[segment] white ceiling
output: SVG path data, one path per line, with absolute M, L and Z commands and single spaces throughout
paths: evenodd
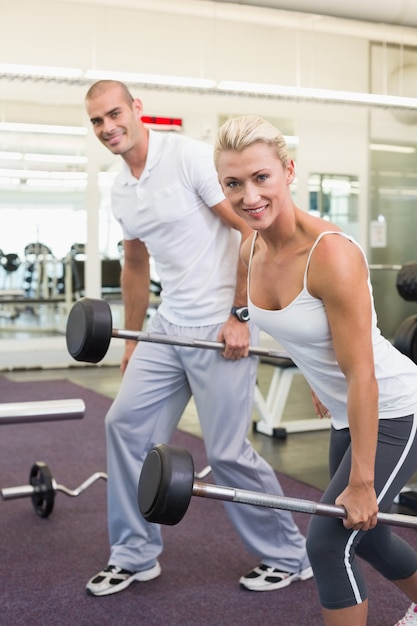
M 213 4 L 232 5 L 242 5 L 267 9 L 306 13 L 331 17 L 409 27 L 417 27 L 417 0 L 351 0 L 347 1 L 335 0 L 168 0 L 164 2 L 152 0 L 62 0 L 60 1 L 108 6 L 154 9 L 164 11 L 164 3 L 166 12 L 176 12 L 187 11 L 187 5 L 193 4 L 208 7 Z
M 343 2 L 335 0 L 213 0 L 218 3 L 228 4 L 238 4 L 283 10 L 304 12 L 341 18 L 417 27 L 417 0 L 349 0 L 349 2 Z
M 343 34 L 358 35 L 364 29 L 371 32 L 370 38 L 375 41 L 388 36 L 391 29 L 397 31 L 407 31 L 402 40 L 407 44 L 407 32 L 416 46 L 417 8 L 417 0 L 352 0 L 344 2 L 340 0 L 55 0 L 67 4 L 83 4 L 106 8 L 112 6 L 157 11 L 161 13 L 203 14 L 225 16 L 229 20 L 258 21 L 282 25 L 294 21 L 298 28 L 311 28 L 311 15 L 316 16 L 315 28 Z M 85 91 L 84 85 L 78 89 L 61 84 L 58 91 L 55 84 L 48 84 L 25 81 L 15 81 L 4 85 L 2 96 L 4 100 L 2 113 L 6 120 L 9 116 L 7 97 L 7 87 L 13 89 L 10 107 L 16 115 L 16 102 L 21 102 L 22 108 L 29 92 L 31 96 L 28 106 L 32 106 L 32 102 L 43 103 L 49 123 L 54 123 L 50 117 L 52 109 L 47 105 L 59 97 L 62 102 L 68 102 L 68 121 L 73 114 L 71 104 L 77 113 Z M 24 146 L 20 137 L 10 135 L 7 140 L 3 139 L 3 150 L 20 150 L 24 152 L 55 152 L 56 138 L 43 137 L 41 147 L 37 137 L 26 138 Z M 83 152 L 80 140 L 74 139 L 63 140 L 60 136 L 59 141 L 60 150 L 78 154 Z M 58 50 L 54 60 L 57 65 L 61 64 L 55 59 L 60 55 Z M 300 15 L 305 23 L 301 24 Z

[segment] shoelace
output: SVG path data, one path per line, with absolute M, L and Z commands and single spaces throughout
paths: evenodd
M 407 624 L 416 623 L 417 623 L 417 605 L 413 603 L 409 608 L 407 612 L 404 616 L 395 626 L 407 626 Z

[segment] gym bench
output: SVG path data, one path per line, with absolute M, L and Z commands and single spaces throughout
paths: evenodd
M 260 364 L 272 365 L 275 369 L 265 398 L 257 384 L 255 388 L 254 402 L 255 408 L 259 414 L 261 419 L 253 424 L 254 431 L 277 438 L 285 438 L 288 433 L 302 432 L 330 429 L 330 420 L 317 418 L 283 421 L 284 413 L 291 386 L 295 375 L 302 375 L 299 369 L 290 358 L 267 356 L 260 358 Z

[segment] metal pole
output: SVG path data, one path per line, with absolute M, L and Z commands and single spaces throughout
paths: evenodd
M 386 270 L 399 271 L 402 269 L 402 265 L 398 265 L 394 264 L 390 265 L 378 264 L 372 264 L 368 266 L 370 270 Z
M 220 350 L 225 348 L 224 344 L 217 342 L 199 340 L 192 338 L 178 337 L 154 333 L 149 333 L 138 331 L 112 329 L 112 337 L 117 338 L 173 345 L 196 348 L 211 349 Z M 290 359 L 289 354 L 282 350 L 272 350 L 259 347 L 250 347 L 249 348 L 249 353 L 254 355 Z
M 63 400 L 54 400 L 30 402 L 26 402 L 6 403 L 0 404 L 0 425 L 64 420 L 79 419 L 83 418 L 85 413 L 85 402 L 81 399 L 65 399 Z
M 195 482 L 193 485 L 193 495 L 213 499 L 280 509 L 296 512 L 305 513 L 338 518 L 342 519 L 346 519 L 346 511 L 344 507 L 340 506 L 293 498 L 282 496 L 265 494 L 216 485 Z M 408 515 L 396 514 L 378 513 L 378 523 L 406 527 L 417 527 L 417 517 Z

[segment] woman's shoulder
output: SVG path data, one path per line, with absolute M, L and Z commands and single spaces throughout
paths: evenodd
M 330 221 L 299 209 L 298 216 L 298 220 L 301 224 L 304 230 L 308 232 L 311 238 L 315 239 L 322 235 L 326 233 L 343 233 L 342 229 L 338 226 Z

